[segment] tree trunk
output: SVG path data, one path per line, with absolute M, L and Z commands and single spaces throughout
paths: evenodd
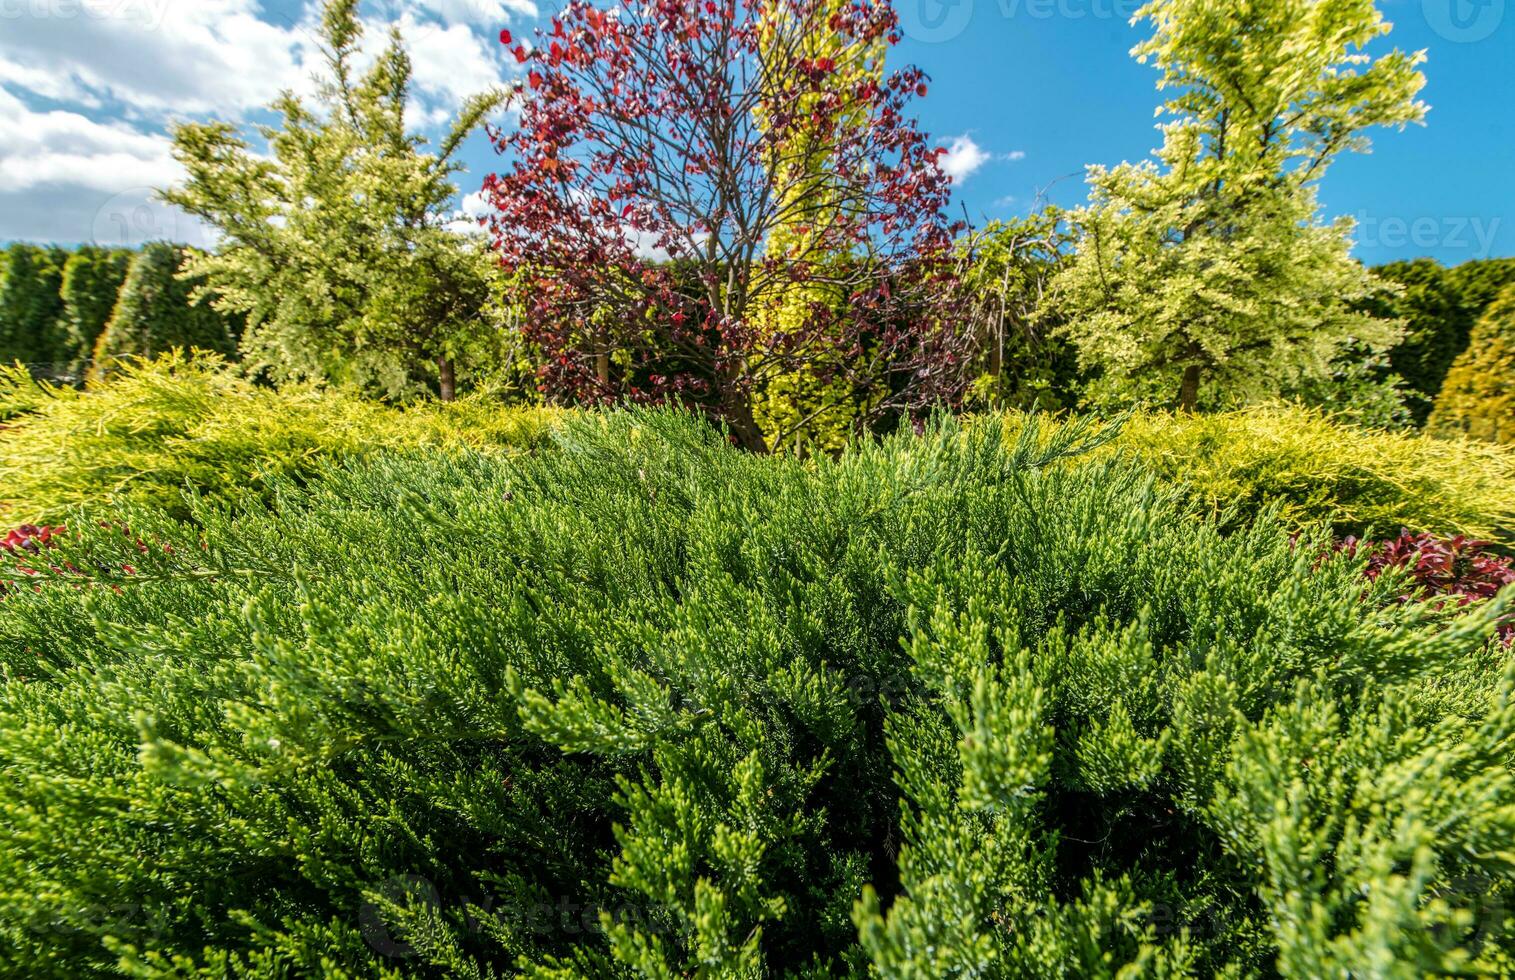
M 1197 406 L 1200 378 L 1200 366 L 1196 364 L 1191 364 L 1185 367 L 1182 378 L 1179 396 L 1179 410 L 1186 413 L 1193 413 Z
M 453 402 L 456 397 L 456 389 L 455 368 L 453 360 L 445 356 L 439 356 L 436 360 L 439 373 L 439 397 L 442 402 Z
M 610 359 L 607 353 L 595 354 L 595 365 L 597 377 L 602 386 L 608 387 L 610 380 Z
M 770 451 L 765 438 L 753 415 L 751 403 L 744 395 L 728 400 L 724 408 L 725 419 L 738 442 L 743 448 L 753 452 L 765 454 Z

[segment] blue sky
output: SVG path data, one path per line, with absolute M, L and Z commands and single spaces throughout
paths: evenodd
M 248 124 L 266 118 L 259 110 L 281 87 L 303 88 L 316 64 L 310 31 L 313 7 L 299 0 L 0 0 L 0 239 L 129 244 L 155 237 L 209 241 L 191 220 L 151 201 L 150 189 L 177 178 L 164 135 L 174 119 L 215 117 Z M 1128 23 L 1136 0 L 897 0 L 906 37 L 894 60 L 919 64 L 933 77 L 929 95 L 919 105 L 923 127 L 949 147 L 961 204 L 975 222 L 1027 212 L 1040 196 L 1066 206 L 1084 201 L 1083 166 L 1145 158 L 1154 146 L 1155 71 L 1128 56 L 1145 29 Z M 1375 133 L 1373 153 L 1341 159 L 1327 176 L 1320 193 L 1328 213 L 1358 218 L 1358 256 L 1371 263 L 1428 254 L 1449 263 L 1515 251 L 1515 9 L 1515 0 L 1380 0 L 1395 29 L 1385 45 L 1427 51 L 1426 126 Z M 405 30 L 417 69 L 417 119 L 442 120 L 462 97 L 515 71 L 495 40 L 501 26 L 520 34 L 551 8 L 531 0 L 364 0 L 375 43 L 389 22 Z M 473 191 L 495 160 L 482 137 L 467 147 L 463 192 Z

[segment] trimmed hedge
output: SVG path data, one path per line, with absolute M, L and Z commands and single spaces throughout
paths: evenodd
M 11 429 L 0 435 L 0 497 L 9 524 L 61 520 L 76 504 L 117 502 L 128 495 L 165 506 L 179 516 L 187 514 L 186 491 L 221 499 L 264 495 L 277 478 L 307 476 L 326 460 L 423 447 L 525 449 L 542 442 L 556 415 L 548 409 L 506 407 L 482 398 L 396 408 L 329 389 L 257 386 L 234 374 L 216 356 L 174 354 L 151 361 L 127 361 L 112 378 L 84 392 L 35 384 L 21 371 L 0 372 L 0 413 L 14 405 Z
M 1318 529 L 1291 546 L 1286 526 L 1269 516 L 1224 535 L 1126 460 L 1074 458 L 1104 438 L 1079 425 L 1006 443 L 1004 425 L 946 423 L 813 461 L 738 453 L 702 423 L 670 412 L 571 416 L 554 434 L 555 452 L 511 455 L 456 453 L 351 461 L 303 484 L 271 475 L 266 503 L 188 502 L 188 524 L 132 504 L 47 551 L 0 608 L 0 969 L 32 976 L 629 977 L 1009 977 L 1510 975 L 1515 937 L 1509 860 L 1515 849 L 1515 663 L 1491 638 L 1498 602 L 1470 614 L 1399 602 L 1395 573 L 1372 581 Z

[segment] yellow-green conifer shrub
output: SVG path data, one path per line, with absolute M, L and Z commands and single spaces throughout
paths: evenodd
M 408 407 L 391 406 L 332 389 L 296 385 L 279 389 L 250 383 L 213 355 L 173 353 L 158 359 L 124 361 L 115 375 L 84 390 L 36 387 L 21 373 L 0 374 L 0 406 L 13 400 L 31 410 L 12 418 L 0 439 L 0 496 L 5 522 L 58 520 L 77 504 L 115 503 L 130 495 L 183 514 L 186 490 L 218 499 L 265 492 L 272 479 L 307 476 L 324 463 L 384 451 L 404 451 L 426 447 L 490 449 L 529 448 L 541 442 L 556 413 L 542 408 L 509 407 L 471 396 L 449 404 L 427 402 Z
M 1217 414 L 1152 412 L 1132 414 L 1104 453 L 1127 453 L 1165 481 L 1181 488 L 1192 511 L 1217 518 L 1229 512 L 1232 527 L 1246 522 L 1268 505 L 1277 507 L 1283 520 L 1294 527 L 1325 521 L 1340 531 L 1360 534 L 1371 528 L 1390 535 L 1403 526 L 1418 531 L 1468 535 L 1515 544 L 1515 451 L 1463 439 L 1447 440 L 1421 434 L 1370 430 L 1339 422 L 1319 410 L 1293 406 L 1273 405 Z M 1012 427 L 1022 425 L 1024 416 L 1010 416 Z
M 1466 436 L 1501 444 L 1515 444 L 1515 287 L 1507 287 L 1485 312 L 1472 331 L 1468 346 L 1457 358 L 1448 372 L 1428 423 L 1433 432 Z

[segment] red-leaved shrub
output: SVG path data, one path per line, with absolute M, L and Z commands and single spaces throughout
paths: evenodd
M 1365 575 L 1375 580 L 1388 568 L 1406 568 L 1415 587 L 1397 598 L 1402 602 L 1432 600 L 1443 596 L 1462 606 L 1474 601 L 1492 598 L 1505 586 L 1515 583 L 1515 562 L 1490 551 L 1490 543 L 1459 536 L 1448 538 L 1402 529 L 1397 538 L 1367 543 L 1350 536 L 1337 543 L 1337 549 L 1354 555 L 1364 550 L 1369 556 Z M 1515 617 L 1507 617 L 1500 627 L 1500 637 L 1507 643 L 1515 642 Z

